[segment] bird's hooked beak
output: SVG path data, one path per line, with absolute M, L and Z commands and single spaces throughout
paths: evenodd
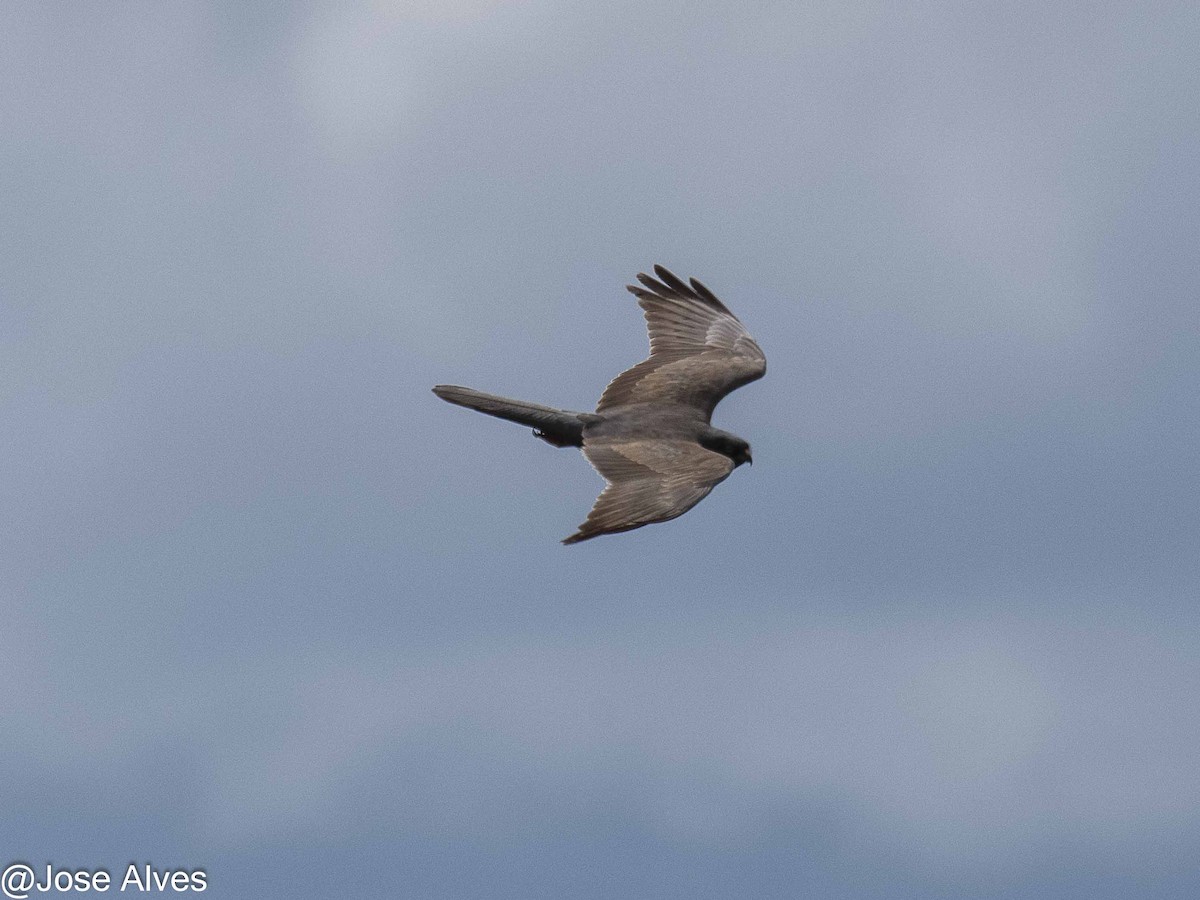
M 753 465 L 753 461 L 752 457 L 751 452 L 747 449 L 744 454 L 744 461 L 749 464 Z

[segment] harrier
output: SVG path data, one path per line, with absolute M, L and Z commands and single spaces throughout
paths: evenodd
M 448 402 L 533 427 L 535 436 L 557 447 L 578 447 L 607 483 L 583 524 L 562 542 L 568 544 L 676 518 L 692 508 L 740 464 L 752 462 L 749 443 L 710 424 L 714 407 L 730 392 L 765 375 L 765 355 L 741 323 L 708 288 L 694 278 L 687 284 L 662 266 L 653 267 L 658 279 L 639 273 L 640 286 L 627 286 L 643 309 L 649 332 L 650 357 L 616 377 L 604 390 L 594 413 L 573 412 L 504 398 L 457 386 L 438 385 L 433 393 Z

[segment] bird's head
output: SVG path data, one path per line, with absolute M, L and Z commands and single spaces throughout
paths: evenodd
M 698 442 L 708 449 L 722 454 L 731 459 L 736 467 L 744 463 L 752 463 L 752 459 L 750 445 L 743 439 L 733 434 L 710 427 L 699 435 Z

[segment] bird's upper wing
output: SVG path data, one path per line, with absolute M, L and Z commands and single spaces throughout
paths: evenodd
M 708 288 L 693 278 L 688 285 L 664 267 L 654 266 L 658 280 L 639 273 L 640 286 L 628 285 L 646 315 L 651 351 L 649 358 L 618 376 L 607 387 L 598 403 L 597 412 L 625 405 L 654 402 L 688 405 L 700 411 L 708 421 L 717 403 L 732 390 L 764 376 L 766 369 L 765 355 L 741 323 Z
M 708 450 L 693 442 L 684 440 L 605 438 L 589 440 L 585 438 L 583 453 L 608 483 L 578 531 L 565 539 L 563 543 L 574 543 L 603 534 L 625 531 L 680 516 L 702 500 L 716 485 L 730 474 L 734 466 L 728 457 Z

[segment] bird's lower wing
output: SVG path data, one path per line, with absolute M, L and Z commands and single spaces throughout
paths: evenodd
M 583 453 L 608 482 L 585 521 L 575 533 L 563 540 L 566 545 L 601 535 L 625 531 L 678 517 L 693 507 L 733 470 L 733 462 L 727 457 L 710 451 L 691 441 L 646 439 L 636 440 L 610 440 L 585 441 Z

